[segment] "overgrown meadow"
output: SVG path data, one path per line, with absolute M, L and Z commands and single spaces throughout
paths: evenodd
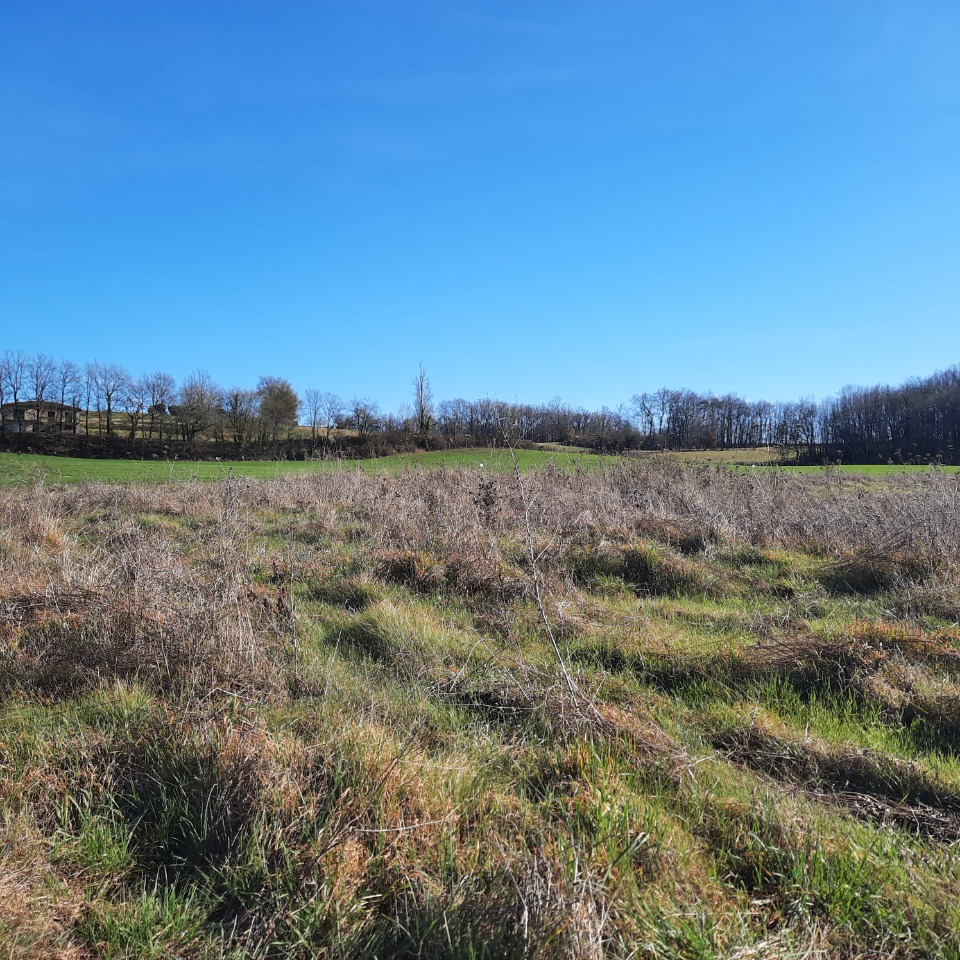
M 352 472 L 125 487 L 97 483 L 0 489 L 0 956 L 7 957 L 855 958 L 960 956 L 960 482 L 944 473 L 851 480 L 840 474 L 737 473 L 664 461 L 627 461 L 594 469 L 493 475 L 474 468 L 375 476 Z

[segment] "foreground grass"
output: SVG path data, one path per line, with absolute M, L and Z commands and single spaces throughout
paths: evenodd
M 523 478 L 474 470 L 369 476 L 360 471 L 147 486 L 85 485 L 0 491 L 0 956 L 129 957 L 956 957 L 960 951 L 960 594 L 960 494 L 947 476 L 900 477 L 849 496 L 830 477 L 718 472 L 665 462 L 620 464 L 595 472 L 546 469 Z

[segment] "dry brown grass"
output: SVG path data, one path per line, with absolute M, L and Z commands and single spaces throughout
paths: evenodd
M 205 694 L 220 688 L 249 695 L 279 689 L 276 665 L 282 649 L 277 612 L 255 587 L 252 561 L 237 513 L 212 512 L 217 532 L 204 545 L 199 558 L 186 552 L 168 531 L 131 520 L 128 513 L 134 492 L 95 490 L 101 503 L 108 499 L 109 509 L 98 511 L 95 549 L 88 548 L 89 530 L 69 522 L 76 507 L 72 497 L 62 504 L 51 491 L 35 491 L 27 505 L 6 502 L 6 518 L 13 534 L 34 545 L 33 557 L 5 582 L 0 600 L 3 620 L 5 683 L 47 690 L 78 690 L 112 678 L 137 679 L 161 688 L 175 688 Z
M 742 721 L 718 727 L 715 716 L 760 702 L 778 683 L 798 701 L 848 711 L 847 724 L 903 725 L 918 753 L 934 750 L 948 769 L 960 747 L 957 630 L 931 621 L 956 598 L 960 533 L 956 485 L 938 475 L 885 479 L 883 488 L 847 488 L 842 478 L 723 473 L 659 461 L 613 464 L 590 474 L 546 470 L 525 479 L 452 471 L 371 478 L 358 472 L 146 488 L 95 486 L 0 491 L 0 652 L 5 704 L 23 705 L 20 740 L 0 738 L 3 804 L 24 818 L 4 865 L 40 907 L 24 942 L 55 952 L 81 924 L 42 898 L 91 853 L 81 843 L 92 822 L 124 839 L 131 861 L 104 878 L 86 863 L 98 915 L 109 918 L 113 898 L 143 883 L 208 897 L 206 931 L 236 954 L 269 955 L 275 943 L 297 956 L 335 942 L 331 957 L 456 955 L 483 944 L 488 956 L 563 958 L 631 955 L 641 942 L 651 956 L 801 956 L 805 948 L 855 955 L 887 944 L 883 923 L 896 916 L 899 955 L 919 960 L 914 914 L 896 913 L 909 891 L 892 842 L 852 853 L 842 845 L 858 831 L 894 827 L 916 845 L 910 867 L 933 883 L 959 830 L 960 792 L 922 765 Z M 0 925 L 22 915 L 24 899 L 11 891 L 0 906 Z M 854 906 L 834 892 L 879 877 Z M 65 851 L 54 867 L 43 844 L 55 835 Z M 825 821 L 838 831 L 822 843 L 810 831 Z
M 92 955 L 73 942 L 70 927 L 82 910 L 82 896 L 69 888 L 50 866 L 43 843 L 34 838 L 34 831 L 25 820 L 7 820 L 0 829 L 0 954 L 7 960 L 32 960 L 43 957 L 53 960 L 84 960 Z

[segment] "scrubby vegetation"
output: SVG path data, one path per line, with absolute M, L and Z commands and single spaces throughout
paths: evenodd
M 130 487 L 90 484 L 0 490 L 0 955 L 126 957 L 956 957 L 960 951 L 960 567 L 960 483 L 944 473 L 869 479 L 719 471 L 663 461 L 617 462 L 598 470 L 497 475 L 472 469 L 371 476 L 350 472 Z

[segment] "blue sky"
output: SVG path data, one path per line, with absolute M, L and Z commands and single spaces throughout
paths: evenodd
M 425 364 L 438 398 L 483 396 L 615 407 L 637 392 L 665 385 L 770 399 L 828 395 L 847 383 L 895 382 L 960 362 L 960 7 L 955 1 L 822 0 L 525 2 L 413 0 L 46 2 L 5 0 L 0 15 L 0 348 L 123 363 L 133 372 L 209 370 L 223 385 L 253 385 L 261 373 L 395 407 L 408 400 L 419 363 Z

